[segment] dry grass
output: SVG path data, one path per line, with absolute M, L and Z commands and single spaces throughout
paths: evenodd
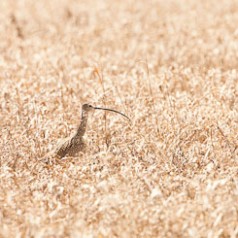
M 0 237 L 211 237 L 238 237 L 238 38 L 238 4 L 236 0 L 208 1 L 186 0 L 116 1 L 109 0 L 101 1 L 52 0 L 32 1 L 28 0 L 16 1 L 0 1 L 0 50 L 0 132 Z M 132 118 L 132 125 L 116 114 L 97 112 L 91 114 L 86 139 L 89 148 L 84 155 L 49 165 L 39 162 L 58 140 L 70 134 L 79 122 L 81 105 L 85 102 L 116 109 L 125 113 Z

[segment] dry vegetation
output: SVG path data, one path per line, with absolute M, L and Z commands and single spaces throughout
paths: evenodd
M 0 50 L 0 151 L 0 237 L 211 237 L 238 237 L 238 40 L 238 4 L 236 0 L 206 1 L 188 0 L 114 1 L 110 0 L 88 1 L 65 0 L 19 1 L 1 0 L 0 5 Z M 68 136 L 79 122 L 81 105 L 85 102 L 116 109 L 125 113 L 132 118 L 132 125 L 117 114 L 97 112 L 91 114 L 86 137 L 87 152 L 77 158 L 68 158 L 60 163 L 46 164 L 38 161 L 54 146 L 58 139 Z

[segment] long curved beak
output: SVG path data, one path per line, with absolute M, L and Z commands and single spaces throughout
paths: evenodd
M 113 109 L 104 108 L 100 107 L 94 107 L 94 109 L 102 110 L 114 112 L 119 114 L 125 117 L 131 122 L 131 119 L 129 117 L 122 113 Z

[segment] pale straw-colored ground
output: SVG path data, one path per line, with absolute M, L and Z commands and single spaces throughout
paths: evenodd
M 238 2 L 230 0 L 215 1 L 175 0 L 87 1 L 65 0 L 38 1 L 24 0 L 20 1 L 1 0 L 0 5 L 0 130 L 0 237 L 177 237 L 238 237 L 238 24 Z M 38 161 L 54 147 L 58 139 L 66 137 L 73 132 L 79 122 L 81 105 L 86 102 L 99 106 L 106 106 L 127 114 L 132 120 L 132 125 L 119 115 L 98 111 L 91 114 L 86 136 L 87 152 L 75 158 L 68 158 L 60 163 L 45 164 Z

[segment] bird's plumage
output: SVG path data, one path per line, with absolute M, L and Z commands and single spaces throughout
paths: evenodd
M 56 155 L 61 158 L 65 157 L 66 155 L 71 156 L 75 156 L 80 152 L 82 152 L 85 148 L 86 146 L 83 140 L 83 138 L 77 138 L 76 136 L 72 136 L 63 140 L 59 145 L 56 150 Z
M 86 104 L 82 105 L 81 118 L 80 124 L 77 129 L 76 133 L 74 135 L 67 138 L 60 143 L 56 150 L 56 155 L 61 158 L 65 157 L 67 155 L 72 156 L 76 156 L 79 152 L 84 150 L 86 146 L 83 140 L 83 137 L 86 131 L 88 115 L 88 112 L 94 108 L 90 105 Z

